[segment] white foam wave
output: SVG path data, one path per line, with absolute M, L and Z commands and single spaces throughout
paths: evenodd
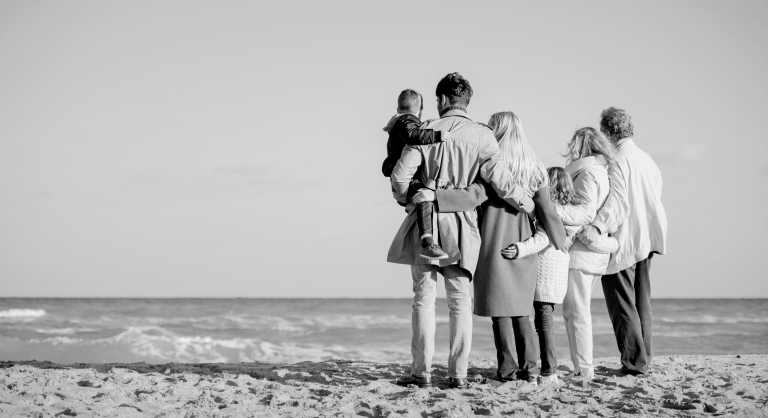
M 0 318 L 34 318 L 41 317 L 46 315 L 46 311 L 42 309 L 9 309 L 0 311 Z
M 377 329 L 406 329 L 411 327 L 411 320 L 410 315 L 342 315 L 306 316 L 279 316 L 239 315 L 230 314 L 202 317 L 133 317 L 110 315 L 86 318 L 73 318 L 69 321 L 76 325 L 92 328 L 117 328 L 155 326 L 166 327 L 189 327 L 201 330 L 260 330 L 294 334 L 308 334 L 338 329 L 354 329 L 358 330 Z M 437 324 L 448 324 L 448 317 L 438 316 L 436 320 Z
M 29 340 L 30 343 L 51 345 L 126 346 L 132 353 L 149 361 L 162 362 L 230 362 L 235 361 L 246 362 L 293 363 L 301 361 L 322 361 L 338 358 L 357 360 L 388 361 L 402 361 L 410 359 L 410 348 L 406 345 L 401 346 L 349 347 L 339 344 L 299 343 L 288 342 L 274 343 L 256 338 L 239 338 L 219 339 L 208 336 L 182 336 L 157 326 L 132 327 L 113 337 L 97 339 L 85 339 L 59 335 L 47 338 Z
M 658 318 L 657 321 L 668 323 L 680 323 L 703 324 L 726 324 L 749 323 L 768 323 L 768 317 L 731 316 L 726 317 L 722 316 L 706 315 L 701 315 L 699 316 L 685 316 L 676 318 L 662 317 Z

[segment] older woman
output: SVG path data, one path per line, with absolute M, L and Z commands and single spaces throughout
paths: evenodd
M 473 279 L 475 297 L 474 314 L 481 316 L 491 317 L 498 362 L 497 379 L 502 380 L 520 380 L 535 382 L 536 355 L 533 331 L 529 319 L 532 312 L 537 275 L 537 254 L 518 259 L 514 255 L 502 252 L 511 244 L 523 241 L 531 237 L 535 229 L 529 215 L 518 211 L 507 204 L 493 190 L 482 183 L 477 183 L 465 189 L 453 190 L 437 190 L 436 195 L 436 212 L 458 212 L 470 210 L 479 205 L 481 245 L 477 269 Z M 556 248 L 560 249 L 565 237 L 565 231 L 551 200 L 545 168 L 535 155 L 526 138 L 518 118 L 513 112 L 501 112 L 493 115 L 488 124 L 499 142 L 500 150 L 515 183 L 524 190 L 535 201 L 537 221 L 541 222 Z M 517 356 L 517 363 L 512 352 L 514 346 Z M 423 194 L 414 198 L 415 203 Z
M 593 128 L 587 127 L 576 131 L 568 145 L 565 156 L 568 162 L 566 169 L 573 181 L 575 191 L 582 201 L 581 205 L 558 206 L 557 211 L 565 225 L 586 225 L 593 221 L 598 211 L 603 205 L 609 193 L 609 183 L 608 170 L 617 165 L 617 155 L 615 149 L 602 134 Z M 606 271 L 610 255 L 593 252 L 577 239 L 569 250 L 570 260 L 568 289 L 563 304 L 563 312 L 570 349 L 570 353 L 574 366 L 574 371 L 572 376 L 588 380 L 594 377 L 591 313 L 590 301 L 593 287 Z

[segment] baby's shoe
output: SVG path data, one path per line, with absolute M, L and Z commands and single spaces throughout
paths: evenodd
M 448 254 L 443 251 L 439 245 L 433 243 L 433 244 L 429 245 L 421 249 L 420 257 L 430 260 L 437 260 L 449 258 Z

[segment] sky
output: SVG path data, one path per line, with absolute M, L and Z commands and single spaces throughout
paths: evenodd
M 496 111 L 516 112 L 536 153 L 547 166 L 564 166 L 563 150 L 576 128 L 599 125 L 599 112 L 612 105 L 627 110 L 634 120 L 636 143 L 656 160 L 664 177 L 663 201 L 669 221 L 668 255 L 653 258 L 652 283 L 654 298 L 768 297 L 768 275 L 762 262 L 768 229 L 768 141 L 765 124 L 768 107 L 768 1 L 535 2 L 183 1 L 133 1 L 129 2 L 0 0 L 0 297 L 411 297 L 410 268 L 386 263 L 387 250 L 405 215 L 391 196 L 388 180 L 379 172 L 387 138 L 382 128 L 395 111 L 398 92 L 413 87 L 425 96 L 424 118 L 435 118 L 434 87 L 445 74 L 458 71 L 475 89 L 468 115 L 483 123 Z

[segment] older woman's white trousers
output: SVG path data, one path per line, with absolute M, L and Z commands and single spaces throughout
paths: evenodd
M 449 376 L 465 378 L 467 374 L 468 358 L 471 346 L 472 330 L 472 304 L 470 292 L 470 277 L 468 272 L 456 265 L 441 267 L 430 265 L 411 265 L 414 294 L 412 316 L 412 345 L 411 349 L 413 357 L 412 374 L 418 376 L 430 376 L 434 352 L 435 316 L 435 301 L 437 294 L 437 273 L 439 272 L 444 276 L 449 312 L 449 326 L 450 332 L 448 370 Z
M 594 373 L 591 307 L 592 290 L 602 275 L 596 275 L 570 268 L 568 286 L 563 305 L 563 314 L 569 343 L 570 353 L 575 373 L 582 371 L 585 375 Z

